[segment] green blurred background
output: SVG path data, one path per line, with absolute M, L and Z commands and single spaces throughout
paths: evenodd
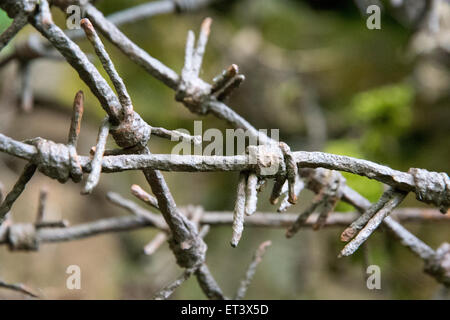
M 367 30 L 366 20 L 352 1 L 225 0 L 194 13 L 162 15 L 121 27 L 125 34 L 155 57 L 179 73 L 182 67 L 187 30 L 198 32 L 201 21 L 208 15 L 214 20 L 201 75 L 207 82 L 232 63 L 238 64 L 247 81 L 230 97 L 228 104 L 258 128 L 280 128 L 280 139 L 288 143 L 293 150 L 319 150 L 368 159 L 405 171 L 411 167 L 450 172 L 450 55 L 436 50 L 419 54 L 411 47 L 419 30 L 395 17 L 386 2 L 381 18 L 381 30 Z M 248 291 L 248 299 L 427 299 L 436 297 L 440 285 L 422 272 L 424 263 L 384 232 L 377 232 L 368 242 L 370 264 L 380 265 L 382 273 L 382 290 L 368 290 L 364 281 L 363 256 L 360 251 L 350 258 L 338 259 L 340 227 L 318 231 L 303 230 L 291 240 L 284 238 L 284 230 L 246 229 L 237 249 L 229 246 L 231 227 L 214 227 L 206 237 L 208 248 L 207 263 L 226 294 L 233 295 L 257 245 L 268 238 L 273 241 Z M 0 247 L 0 277 L 11 282 L 22 282 L 41 291 L 46 298 L 105 299 L 147 299 L 181 273 L 166 243 L 152 256 L 145 256 L 141 249 L 157 233 L 149 228 L 138 231 L 106 235 L 68 243 L 45 245 L 37 253 L 11 253 L 4 247 Z M 29 113 L 18 112 L 17 103 L 19 83 L 16 63 L 1 69 L 0 132 L 18 139 L 40 136 L 62 142 L 66 140 L 73 97 L 80 88 L 86 93 L 86 104 L 78 152 L 85 155 L 94 143 L 98 126 L 104 114 L 95 98 L 66 62 L 39 60 L 32 64 L 32 80 L 35 98 L 34 110 Z M 139 171 L 102 176 L 100 186 L 88 197 L 79 195 L 80 185 L 69 183 L 62 185 L 40 174 L 35 176 L 13 209 L 14 221 L 32 221 L 35 216 L 39 191 L 45 185 L 49 190 L 47 217 L 68 219 L 74 224 L 127 213 L 104 200 L 107 191 L 116 191 L 131 199 L 129 188 L 134 182 L 149 190 Z M 227 124 L 210 116 L 198 117 L 174 100 L 174 93 L 149 75 L 105 40 L 106 47 L 125 82 L 137 111 L 150 125 L 193 130 L 194 120 L 203 120 L 203 129 L 212 128 L 227 129 Z M 233 209 L 237 175 L 232 173 L 164 173 L 178 206 L 192 204 L 216 211 Z M 449 240 L 449 225 L 425 224 L 407 224 L 407 228 L 433 248 Z M 25 162 L 5 155 L 0 155 L 0 180 L 9 191 Z M 348 184 L 374 202 L 384 189 L 381 184 L 357 176 L 345 174 Z M 82 290 L 66 290 L 66 267 L 72 264 L 80 265 L 82 272 Z M 136 0 L 98 1 L 97 6 L 105 15 L 145 2 Z M 189 279 L 172 297 L 178 299 L 204 299 L 195 279 Z M 154 153 L 168 153 L 175 144 L 153 137 L 149 144 Z M 36 32 L 28 25 L 1 54 L 6 54 L 21 40 Z M 299 212 L 313 196 L 306 190 L 290 212 Z M 269 203 L 267 189 L 259 200 L 258 211 L 276 211 Z M 106 77 L 91 47 L 84 39 L 79 44 Z M 54 19 L 60 26 L 65 27 L 65 15 L 54 8 Z M 11 20 L 0 10 L 0 30 L 4 30 Z M 410 195 L 402 206 L 424 206 Z M 22 298 L 18 294 L 0 290 L 0 298 Z M 339 203 L 337 211 L 349 211 L 351 207 Z

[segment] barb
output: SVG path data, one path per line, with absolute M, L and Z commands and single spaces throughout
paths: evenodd
M 125 119 L 129 119 L 133 113 L 133 108 L 132 104 L 131 99 L 128 93 L 125 85 L 123 81 L 116 70 L 114 65 L 105 49 L 103 44 L 97 34 L 89 19 L 85 18 L 80 21 L 81 26 L 85 32 L 88 39 L 94 47 L 95 51 L 101 62 L 104 68 L 111 80 L 118 95 L 119 100 L 123 110 Z
M 144 248 L 144 254 L 149 256 L 153 254 L 158 250 L 161 245 L 165 243 L 168 239 L 167 233 L 163 232 L 159 232 Z
M 245 214 L 248 216 L 252 215 L 256 210 L 257 204 L 257 187 L 258 179 L 257 175 L 253 173 L 249 173 L 248 175 L 246 187 L 246 193 L 245 200 L 246 198 L 245 209 Z
M 347 242 L 355 236 L 357 232 L 359 232 L 376 213 L 385 206 L 388 201 L 391 200 L 396 190 L 390 188 L 385 191 L 377 202 L 371 205 L 369 209 L 367 210 L 346 229 L 345 229 L 341 235 L 341 241 Z
M 205 97 L 211 92 L 211 86 L 199 78 L 200 71 L 208 37 L 212 20 L 210 18 L 206 18 L 202 24 L 199 37 L 196 48 L 194 48 L 195 36 L 193 32 L 189 31 L 187 36 L 185 52 L 185 59 L 180 80 L 177 87 L 176 100 L 184 103 L 191 111 L 202 114 L 207 113 L 206 105 L 204 103 Z
M 68 144 L 76 148 L 77 147 L 78 139 L 80 131 L 82 118 L 84 110 L 84 94 L 81 90 L 76 93 L 73 104 L 73 108 L 68 138 Z
M 88 3 L 84 8 L 86 15 L 93 24 L 97 30 L 101 32 L 107 39 L 121 50 L 124 54 L 132 59 L 136 63 L 142 67 L 153 76 L 171 88 L 176 89 L 178 85 L 179 77 L 175 72 L 153 57 L 139 47 L 122 33 L 114 24 L 104 17 L 104 15 L 92 5 Z
M 244 215 L 246 200 L 246 182 L 247 178 L 245 173 L 240 173 L 238 183 L 237 191 L 236 200 L 233 218 L 232 233 L 231 244 L 232 248 L 237 246 L 241 238 L 244 226 Z
M 239 73 L 239 69 L 236 64 L 232 64 L 225 70 L 219 75 L 213 79 L 213 84 L 211 90 L 211 95 L 220 101 L 224 100 L 231 94 L 233 90 L 239 87 L 241 83 L 245 80 L 245 76 Z
M 288 201 L 289 197 L 287 193 L 288 189 L 286 182 L 283 186 L 282 194 L 285 194 L 285 196 L 281 202 L 279 208 L 276 210 L 281 213 L 286 211 L 287 209 L 293 205 L 293 204 Z M 299 178 L 296 183 L 294 187 L 295 196 L 298 197 L 298 196 L 303 189 L 304 189 L 305 185 L 302 179 L 300 178 Z
M 213 94 L 215 93 L 222 88 L 239 73 L 239 68 L 236 64 L 232 64 L 219 75 L 214 78 L 213 80 L 213 84 L 211 90 Z
M 203 22 L 202 23 L 196 49 L 193 53 L 192 60 L 192 72 L 193 72 L 195 76 L 199 76 L 204 55 L 210 31 L 212 20 L 211 18 L 205 18 Z
M 280 196 L 282 195 L 283 191 L 283 185 L 285 184 L 286 180 L 286 176 L 284 175 L 278 175 L 275 179 L 274 185 L 272 191 L 270 198 L 270 203 L 274 205 L 278 202 Z
M 241 282 L 236 294 L 235 300 L 240 300 L 244 298 L 248 288 L 254 276 L 256 269 L 262 260 L 263 257 L 268 246 L 272 245 L 271 241 L 266 241 L 261 244 L 255 252 L 251 262 L 244 278 Z
M 257 188 L 257 192 L 262 192 L 264 189 L 266 185 L 267 180 L 263 178 L 258 178 Z
M 184 66 L 182 72 L 182 77 L 186 78 L 187 77 L 192 75 L 190 75 L 193 70 L 193 63 L 194 65 L 193 58 L 195 50 L 194 48 L 195 40 L 195 35 L 193 31 L 189 30 L 188 33 L 186 42 Z
M 133 184 L 131 187 L 131 193 L 136 197 L 145 203 L 158 210 L 159 210 L 158 202 L 156 198 L 151 195 L 141 188 L 139 185 Z
M 391 213 L 393 209 L 399 205 L 406 196 L 406 193 L 395 191 L 389 199 L 373 217 L 369 220 L 364 228 L 357 234 L 355 238 L 346 245 L 342 250 L 339 255 L 339 257 L 348 256 L 352 254 L 358 249 L 360 245 L 364 243 L 368 238 L 378 227 L 385 218 Z
M 233 91 L 238 88 L 239 88 L 242 83 L 245 79 L 245 75 L 240 74 L 238 75 L 237 75 L 229 82 L 222 88 L 215 93 L 214 95 L 219 101 L 223 101 L 230 96 Z
M 288 145 L 283 142 L 280 142 L 280 148 L 283 153 L 284 158 L 286 163 L 287 178 L 288 186 L 288 201 L 292 204 L 296 204 L 297 200 L 297 195 L 295 191 L 295 186 L 299 178 L 298 167 L 296 163 L 292 153 Z
M 43 222 L 45 218 L 45 210 L 48 191 L 46 188 L 42 188 L 40 191 L 39 198 L 38 208 L 36 220 L 35 224 L 39 224 Z
M 110 122 L 107 116 L 103 121 L 100 127 L 98 135 L 96 147 L 94 156 L 91 162 L 91 171 L 88 177 L 85 185 L 81 193 L 84 194 L 90 194 L 95 187 L 98 183 L 100 178 L 101 170 L 101 164 L 110 128 Z
M 195 145 L 200 145 L 202 142 L 202 137 L 198 135 L 196 136 L 192 136 L 183 132 L 175 130 L 169 130 L 164 128 L 158 127 L 151 127 L 151 134 L 159 137 L 169 139 L 172 141 L 183 141 L 192 143 Z

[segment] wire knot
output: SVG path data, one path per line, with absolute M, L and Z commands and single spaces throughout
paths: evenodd
M 39 171 L 51 178 L 55 179 L 64 184 L 70 178 L 75 182 L 81 182 L 83 172 L 79 161 L 76 149 L 73 145 L 67 145 L 58 143 L 38 137 L 25 142 L 35 146 L 38 152 L 33 161 L 38 167 Z
M 110 131 L 117 145 L 125 149 L 137 147 L 138 149 L 142 149 L 146 147 L 151 135 L 151 127 L 142 119 L 138 113 L 134 112 L 132 116 L 129 120 L 125 120 L 121 122 L 118 126 L 111 127 Z
M 258 176 L 275 176 L 281 174 L 285 174 L 286 166 L 283 154 L 281 150 L 277 145 L 273 144 L 264 144 L 262 145 L 251 145 L 247 147 L 247 153 L 249 157 L 249 164 L 254 165 L 254 170 Z
M 185 241 L 181 243 L 177 242 L 172 236 L 168 241 L 171 249 L 173 251 L 176 258 L 177 264 L 181 267 L 189 269 L 199 267 L 205 260 L 207 246 L 203 240 L 199 237 L 194 237 L 190 240 Z
M 39 249 L 39 243 L 36 236 L 36 227 L 32 224 L 11 224 L 8 228 L 8 241 L 9 249 L 13 251 L 19 250 L 36 251 Z
M 204 54 L 210 31 L 210 26 L 213 20 L 207 17 L 202 24 L 198 40 L 197 41 L 197 45 L 195 47 L 195 36 L 193 32 L 189 30 L 186 42 L 185 55 L 185 60 L 177 90 L 175 97 L 176 100 L 182 102 L 191 112 L 199 114 L 206 114 L 208 111 L 208 106 L 207 102 L 211 91 L 211 85 L 200 79 L 200 73 Z M 184 4 L 188 4 L 188 2 L 183 1 Z
M 450 179 L 446 172 L 431 172 L 424 169 L 414 168 L 410 168 L 408 172 L 413 176 L 415 187 L 416 198 L 420 201 L 435 205 L 440 208 L 440 211 L 445 214 L 450 206 Z
M 207 101 L 211 92 L 211 86 L 207 83 L 201 79 L 195 76 L 188 76 L 184 75 L 181 79 L 175 97 L 177 101 L 181 102 L 192 112 L 198 114 L 206 114 L 208 111 Z

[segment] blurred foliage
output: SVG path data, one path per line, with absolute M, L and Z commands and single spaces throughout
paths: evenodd
M 410 125 L 411 117 L 411 107 L 413 96 L 413 87 L 401 84 L 378 88 L 355 95 L 352 102 L 352 117 L 349 117 L 356 123 L 360 123 L 365 126 L 369 126 L 373 129 L 379 129 L 383 131 L 388 131 L 398 133 Z
M 393 162 L 399 155 L 399 138 L 406 134 L 411 125 L 413 115 L 412 106 L 414 95 L 414 90 L 410 85 L 404 84 L 385 86 L 356 94 L 351 103 L 349 118 L 361 134 L 359 144 L 364 153 L 362 156 L 374 159 L 383 159 L 388 151 Z
M 0 32 L 2 32 L 10 25 L 12 21 L 3 10 L 0 10 Z

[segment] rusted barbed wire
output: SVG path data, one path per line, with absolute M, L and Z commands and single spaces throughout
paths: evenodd
M 442 206 L 444 212 L 447 212 L 450 199 L 450 180 L 445 173 L 432 173 L 420 168 L 423 175 L 420 179 L 413 171 L 403 172 L 369 161 L 346 156 L 335 155 L 322 152 L 297 151 L 292 153 L 298 168 L 324 168 L 352 173 L 370 178 L 386 184 L 403 191 L 416 193 L 418 200 L 428 203 L 433 203 L 438 206 Z M 102 171 L 107 173 L 150 168 L 165 171 L 198 172 L 240 171 L 251 170 L 255 168 L 256 164 L 250 155 L 223 156 L 212 156 L 165 154 L 148 154 L 142 155 L 130 154 L 128 155 L 106 156 L 102 162 Z M 32 160 L 37 151 L 29 146 L 0 134 L 0 151 L 28 160 Z M 85 172 L 90 172 L 90 157 L 79 156 L 80 164 Z M 424 186 L 419 185 L 417 181 L 428 186 L 428 192 L 436 192 L 437 198 L 425 198 L 420 195 L 424 193 Z
M 46 175 L 63 183 L 70 178 L 75 182 L 79 182 L 83 173 L 90 173 L 84 192 L 88 194 L 97 183 L 101 172 L 116 172 L 128 170 L 142 170 L 154 194 L 155 199 L 135 187 L 134 195 L 161 212 L 162 217 L 146 211 L 114 194 L 109 196 L 110 200 L 137 215 L 130 217 L 113 218 L 67 228 L 39 228 L 35 225 L 11 223 L 0 229 L 0 243 L 8 244 L 11 249 L 36 250 L 41 242 L 66 241 L 106 232 L 128 230 L 145 226 L 155 226 L 165 233 L 178 264 L 186 270 L 176 285 L 189 274 L 194 274 L 207 297 L 218 299 L 226 298 L 205 264 L 206 246 L 198 227 L 208 215 L 204 213 L 192 221 L 178 208 L 160 171 L 240 171 L 235 211 L 229 223 L 233 225 L 232 245 L 236 246 L 242 235 L 243 226 L 255 219 L 263 226 L 277 225 L 284 226 L 289 215 L 281 215 L 274 221 L 266 220 L 255 213 L 258 184 L 274 177 L 275 183 L 270 201 L 275 204 L 282 195 L 286 194 L 279 211 L 295 203 L 299 193 L 304 186 L 319 194 L 308 209 L 290 221 L 288 235 L 292 236 L 301 226 L 310 224 L 308 219 L 319 205 L 323 206 L 313 225 L 316 229 L 334 223 L 335 215 L 331 212 L 340 199 L 351 204 L 361 212 L 367 221 L 356 223 L 361 232 L 344 249 L 344 255 L 352 253 L 382 223 L 408 248 L 425 261 L 426 271 L 442 283 L 448 285 L 450 277 L 447 264 L 448 248 L 445 244 L 435 251 L 413 235 L 388 215 L 409 192 L 414 192 L 418 200 L 439 207 L 444 214 L 450 205 L 450 180 L 447 174 L 413 168 L 404 173 L 369 161 L 319 152 L 290 151 L 289 145 L 275 141 L 256 129 L 247 121 L 221 101 L 245 78 L 238 74 L 238 67 L 233 65 L 214 80 L 212 86 L 199 77 L 212 20 L 208 18 L 203 21 L 196 47 L 194 32 L 188 31 L 184 67 L 180 75 L 140 48 L 123 34 L 120 30 L 89 2 L 83 5 L 87 18 L 83 20 L 82 25 L 116 90 L 117 96 L 83 51 L 52 21 L 49 4 L 46 0 L 5 0 L 0 5 L 11 17 L 18 19 L 26 13 L 29 21 L 71 65 L 97 98 L 107 115 L 101 128 L 93 159 L 76 154 L 76 143 L 82 111 L 82 95 L 76 95 L 68 144 L 57 144 L 52 141 L 38 138 L 23 144 L 0 133 L 0 151 L 29 161 L 21 178 L 0 206 L 0 219 L 4 219 L 14 203 L 37 168 Z M 247 154 L 232 156 L 190 156 L 151 154 L 147 144 L 153 127 L 148 124 L 135 112 L 125 86 L 96 33 L 96 29 L 137 64 L 176 92 L 175 98 L 196 114 L 212 114 L 238 128 L 246 131 L 262 145 L 250 147 Z M 390 186 L 395 192 L 378 210 L 372 209 L 371 203 L 346 185 L 338 170 L 374 179 Z M 118 155 L 104 155 L 106 138 L 109 132 L 121 149 Z M 175 3 L 177 10 L 188 10 L 186 1 L 179 0 Z M 175 133 L 162 128 L 160 135 L 173 137 Z M 276 170 L 268 174 L 264 172 L 275 163 Z M 350 224 L 356 217 L 349 221 L 346 214 L 346 225 Z M 64 8 L 67 2 L 56 3 Z M 200 2 L 193 2 L 193 7 L 197 7 Z M 8 32 L 4 37 L 9 40 Z
M 165 232 L 168 230 L 163 218 L 153 213 L 116 193 L 109 192 L 107 198 L 111 203 L 133 214 L 129 216 L 107 218 L 82 224 L 67 227 L 67 221 L 65 224 L 67 228 L 63 229 L 42 230 L 35 234 L 36 238 L 36 242 L 43 243 L 67 241 L 89 237 L 104 233 L 128 231 L 143 228 L 153 227 Z M 438 210 L 430 209 L 408 208 L 395 209 L 391 215 L 394 219 L 400 222 L 410 222 L 414 223 L 437 222 L 446 223 L 450 222 L 450 216 L 440 214 Z M 246 218 L 245 223 L 246 227 L 280 228 L 285 228 L 291 225 L 297 219 L 297 214 L 291 213 L 282 214 L 263 212 L 255 212 L 252 216 Z M 221 211 L 207 211 L 202 214 L 199 221 L 200 225 L 208 225 L 212 226 L 231 225 L 233 222 L 233 213 Z M 351 212 L 343 213 L 335 212 L 331 213 L 325 224 L 326 227 L 338 227 L 347 225 L 358 217 L 357 212 Z M 11 223 L 7 224 L 5 223 L 0 231 L 0 244 L 9 244 L 8 235 L 8 229 Z M 313 213 L 307 220 L 304 226 L 312 228 L 320 213 Z M 180 210 L 189 218 L 193 210 L 189 207 L 181 207 Z
M 38 242 L 42 243 L 61 242 L 68 241 L 90 237 L 105 233 L 130 231 L 138 229 L 152 227 L 164 231 L 168 229 L 163 220 L 159 215 L 153 221 L 148 218 L 147 214 L 143 215 L 138 213 L 133 215 L 117 217 L 106 218 L 91 222 L 70 226 L 63 229 L 53 229 L 39 231 L 36 235 Z M 430 209 L 405 208 L 396 210 L 392 213 L 392 217 L 397 221 L 405 223 L 425 223 L 429 222 L 450 223 L 450 217 L 441 214 L 436 210 Z M 275 228 L 283 229 L 290 226 L 297 219 L 297 214 L 293 213 L 288 213 L 281 215 L 277 213 L 263 212 L 256 212 L 250 217 L 246 218 L 244 223 L 246 227 Z M 209 225 L 212 227 L 226 225 L 231 225 L 233 221 L 233 213 L 224 211 L 206 211 L 203 215 L 200 221 L 201 225 Z M 346 226 L 359 216 L 356 212 L 350 212 L 346 213 L 334 212 L 329 217 L 324 227 L 341 227 Z M 313 213 L 307 220 L 303 227 L 307 228 L 312 228 L 319 213 Z M 8 245 L 7 231 L 6 228 L 0 234 L 0 244 Z M 188 214 L 188 210 L 182 206 L 180 209 L 184 214 Z

